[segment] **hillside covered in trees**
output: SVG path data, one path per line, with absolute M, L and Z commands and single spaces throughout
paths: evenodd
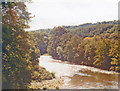
M 74 64 L 85 65 L 91 66 L 107 70 L 111 70 L 113 71 L 120 72 L 120 66 L 119 68 L 120 58 L 119 52 L 120 50 L 119 36 L 118 32 L 119 30 L 118 25 L 118 21 L 101 22 L 95 23 L 88 23 L 80 25 L 72 26 L 63 26 L 55 27 L 52 29 L 42 29 L 34 31 L 25 31 L 25 29 L 29 28 L 28 23 L 30 21 L 31 17 L 24 2 L 2 2 L 1 10 L 2 16 L 2 89 L 30 89 L 30 83 L 33 82 L 40 82 L 45 80 L 49 80 L 55 78 L 55 74 L 49 72 L 44 68 L 39 65 L 39 60 L 40 56 L 45 54 L 47 53 L 53 57 L 55 59 L 59 59 L 63 61 L 67 61 Z
M 40 48 L 38 43 L 39 50 L 40 49 L 41 49 L 41 53 L 47 53 L 56 59 L 60 59 L 64 61 L 67 61 L 73 63 L 82 65 L 86 65 L 95 67 L 107 70 L 110 70 L 120 72 L 120 68 L 119 65 L 120 61 L 119 56 L 119 46 L 118 21 L 107 21 L 109 22 L 104 21 L 104 22 L 93 23 L 88 23 L 80 25 L 72 26 L 63 26 L 55 27 L 52 29 L 42 29 L 35 31 L 31 31 L 31 33 L 35 36 L 36 36 L 36 42 L 41 44 L 41 46 Z M 38 33 L 40 35 L 38 36 L 43 36 L 41 42 L 41 38 L 39 41 L 39 37 L 37 37 Z

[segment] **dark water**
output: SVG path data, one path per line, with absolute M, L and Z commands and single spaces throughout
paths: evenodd
M 64 79 L 64 83 L 62 87 L 60 88 L 63 89 L 118 89 L 118 74 L 114 72 L 110 71 L 101 70 L 93 67 L 91 67 L 80 65 L 75 65 L 69 64 L 65 62 L 61 62 L 60 60 L 55 60 L 51 58 L 53 57 L 49 56 L 41 56 L 40 59 L 40 66 L 45 67 L 48 71 L 53 72 L 55 73 L 57 77 L 65 78 Z

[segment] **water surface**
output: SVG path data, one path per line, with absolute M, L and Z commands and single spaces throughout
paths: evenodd
M 62 87 L 60 88 L 63 89 L 118 89 L 118 76 L 115 72 L 102 70 L 92 67 L 87 66 L 79 65 L 70 64 L 66 62 L 62 62 L 61 60 L 56 60 L 54 59 L 50 56 L 42 56 L 38 59 L 40 60 L 39 65 L 46 68 L 46 70 L 51 71 L 49 72 L 54 72 L 57 77 L 65 78 L 64 79 L 64 83 Z

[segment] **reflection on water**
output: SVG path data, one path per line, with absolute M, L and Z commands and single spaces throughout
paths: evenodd
M 64 62 L 59 61 L 61 60 L 55 60 L 51 58 L 53 57 L 47 56 L 41 56 L 40 59 L 40 64 L 39 62 L 40 66 L 41 66 L 45 67 L 48 71 L 53 72 L 55 73 L 57 77 L 61 77 L 64 78 L 64 83 L 62 87 L 62 89 L 118 89 L 118 75 L 116 73 L 108 71 L 101 70 L 96 68 L 85 66 L 80 65 L 76 65 L 68 64 Z

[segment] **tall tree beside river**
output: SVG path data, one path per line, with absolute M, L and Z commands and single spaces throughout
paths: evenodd
M 31 79 L 31 76 L 29 64 L 30 57 L 29 56 L 31 51 L 30 50 L 30 43 L 28 37 L 28 32 L 25 32 L 24 28 L 29 28 L 29 25 L 28 27 L 27 23 L 29 20 L 30 19 L 29 14 L 26 10 L 26 5 L 22 2 L 2 2 L 2 34 L 3 32 L 2 41 L 2 53 L 3 57 L 2 58 L 3 68 L 2 66 L 3 74 L 3 89 L 11 89 L 9 88 L 15 89 L 26 88 L 27 83 L 30 83 Z M 6 85 L 7 83 L 7 87 Z
M 36 43 L 32 40 L 31 36 L 32 37 L 30 33 L 24 30 L 24 29 L 29 28 L 28 23 L 28 22 L 30 19 L 30 14 L 31 13 L 27 12 L 27 8 L 24 2 L 2 2 L 2 35 L 3 33 L 2 40 L 2 71 L 3 79 L 2 77 L 3 83 L 2 82 L 3 89 L 23 89 L 28 88 L 28 86 L 32 80 L 36 81 L 40 81 L 44 80 L 51 79 L 54 77 L 54 74 L 52 74 L 47 71 L 43 68 L 39 66 L 39 59 L 38 59 L 40 56 L 40 50 L 36 47 Z

